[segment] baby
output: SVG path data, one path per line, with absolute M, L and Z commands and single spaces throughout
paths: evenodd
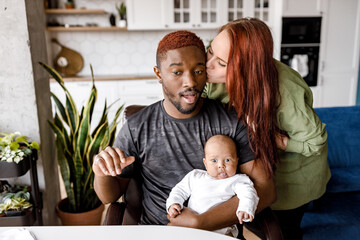
M 222 135 L 216 135 L 209 138 L 204 147 L 205 157 L 203 160 L 206 170 L 195 169 L 188 173 L 171 191 L 166 203 L 166 208 L 170 217 L 175 217 L 180 214 L 184 203 L 189 198 L 188 207 L 200 214 L 217 205 L 228 200 L 236 194 L 239 199 L 239 204 L 236 213 L 240 223 L 251 221 L 253 220 L 259 199 L 252 182 L 246 174 L 236 174 L 238 160 L 235 142 L 230 137 Z M 236 225 L 215 231 L 224 234 L 231 235 L 236 237 L 238 232 Z

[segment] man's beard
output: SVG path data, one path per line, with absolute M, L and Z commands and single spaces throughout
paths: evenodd
M 169 92 L 165 86 L 163 84 L 164 94 L 168 97 L 169 101 L 173 104 L 178 111 L 183 114 L 189 114 L 193 113 L 196 109 L 197 106 L 200 99 L 200 97 L 197 99 L 193 107 L 189 109 L 185 109 L 181 107 L 181 105 L 180 101 L 174 101 L 175 95 L 169 93 Z M 197 93 L 201 94 L 202 93 L 198 90 L 194 88 L 191 88 L 186 90 L 182 93 L 189 91 L 194 91 Z

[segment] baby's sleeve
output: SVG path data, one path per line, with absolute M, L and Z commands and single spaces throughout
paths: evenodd
M 183 207 L 183 203 L 190 197 L 191 191 L 191 179 L 193 175 L 193 171 L 191 171 L 177 184 L 173 187 L 166 202 L 166 211 L 168 212 L 169 209 L 171 205 L 175 204 L 179 204 L 181 206 L 181 210 Z
M 252 182 L 248 176 L 244 174 L 239 174 L 237 181 L 233 184 L 233 189 L 239 199 L 239 204 L 236 213 L 236 215 L 238 215 L 239 211 L 243 211 L 249 214 L 254 218 L 258 203 L 259 202 L 259 198 Z M 244 221 L 250 221 L 245 219 Z

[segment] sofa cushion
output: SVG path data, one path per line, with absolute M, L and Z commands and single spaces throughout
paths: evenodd
M 327 186 L 327 192 L 360 191 L 360 149 L 360 106 L 354 106 L 352 107 L 342 107 L 320 108 L 315 109 L 321 121 L 326 124 L 326 128 L 328 135 L 327 141 L 328 143 L 328 160 L 332 176 L 328 185 Z
M 324 239 L 328 240 L 335 239 L 360 239 L 360 209 L 359 205 L 360 201 L 360 192 L 348 192 L 346 193 L 327 193 L 319 199 L 312 202 L 311 209 L 305 213 L 301 225 L 304 234 L 303 239 L 306 240 L 319 240 Z

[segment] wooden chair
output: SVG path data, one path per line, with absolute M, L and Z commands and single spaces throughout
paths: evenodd
M 138 225 L 140 218 L 142 210 L 142 192 L 140 184 L 136 180 L 132 178 L 129 183 L 128 187 L 123 197 L 123 201 L 111 203 L 108 208 L 103 224 L 106 225 Z M 262 239 L 273 240 L 279 240 L 283 239 L 280 228 L 278 224 L 275 216 L 272 212 L 270 208 L 268 208 L 257 214 L 255 218 L 256 222 L 252 223 L 250 227 L 252 231 Z M 140 110 L 146 106 L 134 105 L 130 106 L 126 107 L 124 112 L 125 118 L 129 117 Z

